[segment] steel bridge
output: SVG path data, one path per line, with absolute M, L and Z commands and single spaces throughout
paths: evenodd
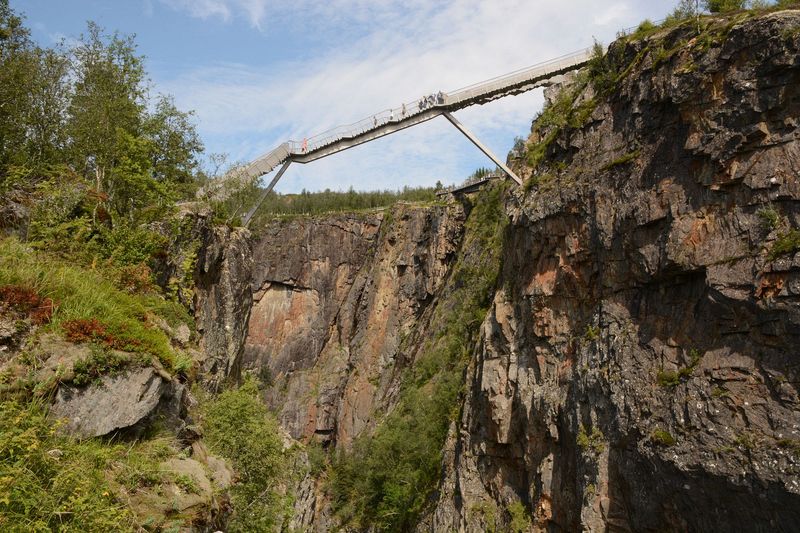
M 352 124 L 340 126 L 301 141 L 288 141 L 234 171 L 238 179 L 253 179 L 258 178 L 280 167 L 256 204 L 243 218 L 244 225 L 248 224 L 265 197 L 274 187 L 292 162 L 308 163 L 441 116 L 445 117 L 498 166 L 509 177 L 521 185 L 521 179 L 497 157 L 451 114 L 454 111 L 478 104 L 483 104 L 506 96 L 518 94 L 553 83 L 557 77 L 587 65 L 592 55 L 592 48 L 588 48 L 558 58 L 446 93 L 440 91 L 394 108 L 381 111 Z

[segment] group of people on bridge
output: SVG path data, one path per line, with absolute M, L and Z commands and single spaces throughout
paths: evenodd
M 444 95 L 440 90 L 438 93 L 429 95 L 426 97 L 424 96 L 419 100 L 418 105 L 419 110 L 421 111 L 437 104 L 444 104 Z
M 417 104 L 418 104 L 418 110 L 422 111 L 426 109 L 431 108 L 435 105 L 444 103 L 444 93 L 440 90 L 439 92 L 430 94 L 430 95 L 421 97 Z M 308 139 L 304 138 L 301 144 L 301 153 L 307 153 L 308 149 Z M 400 119 L 404 119 L 407 115 L 407 108 L 405 103 L 403 103 L 400 110 Z M 372 116 L 373 127 L 377 128 L 380 122 L 382 124 L 384 119 L 379 119 L 377 115 Z M 396 119 L 394 109 L 391 109 L 387 122 L 394 122 Z

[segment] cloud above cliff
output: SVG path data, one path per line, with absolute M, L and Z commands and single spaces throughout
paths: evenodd
M 229 152 L 234 159 L 247 160 L 289 138 L 299 139 L 341 124 L 349 123 L 436 90 L 451 90 L 592 45 L 593 36 L 608 42 L 621 27 L 634 25 L 644 17 L 659 18 L 671 8 L 671 1 L 622 0 L 608 4 L 588 0 L 531 2 L 527 0 L 458 0 L 451 2 L 376 0 L 287 1 L 245 0 L 160 0 L 164 5 L 210 24 L 241 24 L 286 49 L 269 65 L 250 62 L 217 62 L 186 70 L 173 77 L 157 80 L 185 106 L 197 110 L 201 131 L 212 150 Z M 390 187 L 459 180 L 477 166 L 490 163 L 446 123 L 433 122 L 309 165 L 290 170 L 282 189 L 357 188 Z M 503 158 L 517 135 L 524 136 L 541 103 L 541 94 L 536 92 L 461 111 L 457 115 Z

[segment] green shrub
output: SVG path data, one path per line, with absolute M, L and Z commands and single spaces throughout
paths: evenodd
M 660 386 L 665 387 L 672 387 L 676 386 L 680 383 L 680 379 L 678 373 L 673 371 L 666 371 L 662 370 L 657 373 L 657 382 Z
M 757 216 L 761 219 L 762 225 L 767 231 L 771 231 L 775 229 L 778 225 L 780 221 L 780 214 L 770 205 L 762 208 L 757 211 Z
M 97 380 L 104 375 L 119 371 L 130 363 L 130 359 L 126 356 L 102 349 L 94 348 L 89 357 L 75 362 L 73 368 L 74 372 L 73 383 L 78 386 L 85 386 Z
M 531 517 L 526 507 L 521 501 L 517 500 L 508 506 L 508 510 L 511 518 L 509 528 L 512 533 L 525 533 L 529 531 L 531 527 Z
M 648 19 L 646 19 L 641 22 L 632 35 L 632 37 L 636 39 L 640 39 L 650 34 L 659 28 L 653 22 Z
M 746 0 L 704 0 L 704 5 L 707 10 L 712 13 L 723 13 L 745 9 Z
M 140 531 L 143 523 L 127 506 L 128 498 L 123 496 L 122 490 L 131 492 L 152 487 L 165 480 L 158 463 L 178 454 L 170 439 L 158 437 L 149 440 L 125 444 L 113 444 L 100 439 L 79 440 L 59 434 L 47 415 L 46 406 L 35 401 L 25 404 L 4 400 L 0 405 L 0 522 L 4 531 Z
M 800 251 L 800 230 L 793 229 L 786 232 L 779 234 L 777 238 L 773 244 L 768 256 L 770 260 L 774 260 L 783 255 L 793 254 L 798 251 Z
M 652 432 L 651 439 L 655 444 L 662 446 L 667 447 L 673 446 L 676 442 L 675 438 L 667 431 L 661 429 L 657 429 Z
M 277 421 L 259 398 L 258 383 L 253 379 L 247 379 L 240 388 L 225 391 L 215 398 L 201 397 L 200 410 L 206 443 L 211 451 L 231 461 L 239 479 L 232 489 L 232 500 L 234 512 L 227 531 L 233 532 L 271 532 L 281 525 L 288 501 L 276 490 L 286 475 L 284 464 L 289 462 L 283 449 Z
M 591 450 L 598 454 L 602 453 L 604 449 L 604 442 L 605 438 L 599 427 L 593 427 L 591 434 L 587 433 L 586 429 L 582 424 L 579 428 L 579 432 L 576 441 L 579 447 L 585 452 Z

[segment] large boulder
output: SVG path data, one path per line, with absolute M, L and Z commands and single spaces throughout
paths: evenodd
M 83 388 L 63 384 L 58 390 L 51 410 L 51 417 L 64 420 L 65 424 L 62 429 L 71 434 L 82 437 L 98 437 L 118 431 L 142 427 L 149 418 L 153 416 L 163 402 L 166 411 L 173 411 L 175 402 L 181 403 L 182 390 L 176 394 L 175 387 L 164 375 L 152 367 L 147 367 L 128 371 L 114 376 L 104 376 L 99 384 Z

